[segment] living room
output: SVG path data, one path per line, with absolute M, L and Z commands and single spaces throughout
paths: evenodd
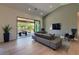
M 67 4 L 62 3 L 56 4 L 58 3 L 54 3 L 50 4 L 52 3 L 43 4 L 45 3 L 41 4 L 43 3 L 31 4 L 32 3 L 26 4 L 7 4 L 3 3 L 5 4 L 0 4 L 0 20 L 1 18 L 0 23 L 0 35 L 1 33 L 0 38 L 1 46 L 3 50 L 1 50 L 2 52 L 0 54 L 28 54 L 26 55 L 31 54 L 56 54 L 56 55 L 59 54 L 79 54 L 78 49 L 79 48 L 78 45 L 79 44 L 78 41 L 78 33 L 79 31 L 78 26 L 79 26 L 77 22 L 78 21 L 77 14 L 79 10 L 79 4 L 73 4 L 75 3 Z M 72 35 L 72 34 L 71 30 L 73 29 L 77 30 L 77 31 L 76 35 L 77 34 L 74 38 L 74 39 L 75 40 L 70 39 L 68 42 L 68 45 L 70 42 L 70 47 L 72 48 L 69 48 L 69 51 L 70 52 L 66 53 L 64 49 L 64 52 L 60 51 L 63 49 L 59 49 L 57 52 L 57 50 L 55 51 L 50 48 L 39 43 L 30 38 L 25 37 L 28 39 L 26 40 L 25 38 L 23 41 L 23 39 L 19 41 L 17 39 L 17 20 L 18 16 L 20 17 L 32 19 L 39 20 L 40 22 L 40 29 L 43 28 L 44 28 L 48 35 L 49 34 L 53 34 L 51 35 L 55 34 L 55 36 L 59 37 L 63 39 L 64 39 L 65 34 L 66 34 L 70 35 L 67 37 L 69 38 L 73 38 L 73 37 L 69 36 Z M 4 40 L 3 33 L 4 33 L 2 27 L 6 27 L 4 26 L 9 24 L 12 28 L 10 32 L 10 42 L 4 43 L 3 44 Z M 34 52 L 40 48 L 41 50 L 35 53 Z M 7 47 L 11 47 L 13 44 L 14 46 L 12 49 Z M 48 52 L 43 52 L 44 50 Z M 52 4 L 53 6 L 53 7 L 51 6 Z M 27 6 L 27 8 L 24 7 Z M 49 7 L 49 8 L 47 7 L 48 5 Z M 47 11 L 47 12 L 44 11 L 48 10 Z M 18 49 L 15 48 L 18 47 Z M 30 7 L 31 9 L 28 8 Z M 33 8 L 33 13 L 32 11 Z M 75 47 L 72 46 L 74 45 Z M 11 50 L 13 49 L 13 51 Z M 42 5 L 44 6 L 41 6 Z M 43 13 L 40 13 L 41 12 Z M 41 14 L 38 14 L 39 13 Z M 29 39 L 31 40 L 28 40 Z M 35 47 L 37 48 L 34 48 Z M 4 48 L 6 49 L 3 49 Z M 72 51 L 74 52 L 71 52 Z

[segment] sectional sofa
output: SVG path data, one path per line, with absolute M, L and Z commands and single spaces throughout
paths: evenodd
M 55 50 L 61 47 L 62 45 L 62 39 L 58 37 L 54 36 L 56 35 L 52 35 L 45 33 L 36 33 L 31 37 L 36 41 L 43 44 L 44 45 L 49 47 Z

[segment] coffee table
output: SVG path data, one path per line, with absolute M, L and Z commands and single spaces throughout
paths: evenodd
M 60 37 L 62 40 L 62 47 L 68 54 L 68 52 L 70 45 L 70 41 L 68 41 L 68 38 L 63 37 L 65 36 L 60 36 Z

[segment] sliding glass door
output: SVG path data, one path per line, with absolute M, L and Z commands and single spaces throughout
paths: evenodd
M 39 32 L 40 30 L 40 21 L 36 20 L 34 20 L 34 32 Z

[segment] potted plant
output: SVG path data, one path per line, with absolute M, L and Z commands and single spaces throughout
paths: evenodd
M 10 33 L 11 27 L 8 25 L 7 25 L 4 27 L 3 28 L 4 33 L 3 34 L 4 38 L 4 42 L 9 42 L 10 37 Z

